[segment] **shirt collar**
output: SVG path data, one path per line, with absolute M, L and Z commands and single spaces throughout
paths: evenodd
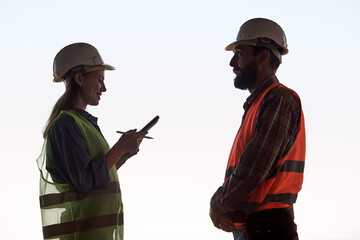
M 75 108 L 75 110 L 78 114 L 91 121 L 97 124 L 97 122 L 98 118 L 91 115 L 91 114 L 84 110 L 79 108 Z
M 259 94 L 260 93 L 266 88 L 270 86 L 270 85 L 274 83 L 278 83 L 279 82 L 276 76 L 274 75 L 272 75 L 268 77 L 259 85 L 259 87 L 249 96 L 244 104 L 244 108 L 246 108 L 252 105 L 252 104 L 255 100 Z

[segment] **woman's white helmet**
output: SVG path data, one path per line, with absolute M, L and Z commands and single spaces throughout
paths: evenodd
M 53 75 L 54 77 L 53 82 L 62 82 L 66 73 L 74 67 L 84 65 L 82 66 L 91 67 L 91 69 L 86 69 L 86 72 L 93 71 L 97 68 L 107 70 L 115 70 L 115 67 L 111 66 L 112 65 L 105 64 L 97 49 L 93 46 L 87 43 L 80 42 L 78 43 L 74 43 L 67 46 L 60 50 L 55 57 L 53 64 Z

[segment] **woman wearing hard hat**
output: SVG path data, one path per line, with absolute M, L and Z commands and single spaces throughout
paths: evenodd
M 53 66 L 54 82 L 64 82 L 66 89 L 55 105 L 45 128 L 44 135 L 45 140 L 42 152 L 37 161 L 41 173 L 40 182 L 40 201 L 44 239 L 84 239 L 89 240 L 94 239 L 123 239 L 123 208 L 117 170 L 127 159 L 137 153 L 141 142 L 147 132 L 132 130 L 125 133 L 111 149 L 104 138 L 97 123 L 97 119 L 86 111 L 87 105 L 98 105 L 102 94 L 106 89 L 104 83 L 104 70 L 115 70 L 112 66 L 105 64 L 96 48 L 86 43 L 75 43 L 65 47 L 56 55 Z

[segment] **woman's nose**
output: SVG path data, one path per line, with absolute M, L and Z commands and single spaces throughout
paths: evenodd
M 106 88 L 104 83 L 102 83 L 101 90 L 102 92 L 106 92 L 107 89 Z

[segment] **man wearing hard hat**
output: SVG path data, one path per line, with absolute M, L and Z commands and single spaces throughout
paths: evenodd
M 302 187 L 305 157 L 305 127 L 300 98 L 294 91 L 280 84 L 275 74 L 282 60 L 282 55 L 288 54 L 287 40 L 284 32 L 278 24 L 268 19 L 256 18 L 247 21 L 241 27 L 236 41 L 227 46 L 226 50 L 233 51 L 234 55 L 229 64 L 236 75 L 234 82 L 235 87 L 244 90 L 249 90 L 250 94 L 244 105 L 244 113 L 241 125 L 236 135 L 228 160 L 224 182 L 212 196 L 210 206 L 210 216 L 215 226 L 227 232 L 233 232 L 235 240 L 246 239 L 270 239 L 283 240 L 299 239 L 294 221 L 293 206 Z
M 42 218 L 43 233 L 44 239 L 79 240 L 95 240 L 106 239 L 123 240 L 123 208 L 117 170 L 127 159 L 138 152 L 140 143 L 146 132 L 142 131 L 131 130 L 125 133 L 111 149 L 101 132 L 97 122 L 97 118 L 89 114 L 86 110 L 87 105 L 98 106 L 102 94 L 106 91 L 104 70 L 114 70 L 115 68 L 105 63 L 96 48 L 86 43 L 74 43 L 65 47 L 56 55 L 53 65 L 54 82 L 64 82 L 66 90 L 55 105 L 45 128 L 44 135 L 45 140 L 42 152 L 37 161 L 40 171 L 40 203 Z

